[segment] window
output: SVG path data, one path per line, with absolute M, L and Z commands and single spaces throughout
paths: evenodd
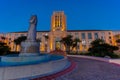
M 62 15 L 60 15 L 60 20 L 62 23 Z
M 67 35 L 72 35 L 72 33 L 70 32 L 68 32 Z
M 109 35 L 111 35 L 111 32 L 109 32 Z
M 98 39 L 98 33 L 94 33 L 95 40 L 96 39 Z
M 104 36 L 105 34 L 105 32 L 101 32 L 101 35 Z
M 101 32 L 101 39 L 104 40 L 105 40 L 105 32 Z
M 57 21 L 58 17 L 56 15 L 55 17 L 55 21 Z
M 76 35 L 78 35 L 77 31 L 75 34 Z
M 109 39 L 111 39 L 111 36 L 109 36 Z
M 88 39 L 92 39 L 92 34 L 90 33 L 88 33 Z
M 79 36 L 77 31 L 75 34 L 76 38 L 80 37 Z
M 24 34 L 21 34 L 21 36 L 24 36 Z
M 101 39 L 104 40 L 104 36 L 101 36 Z
M 15 36 L 18 36 L 18 34 L 15 34 Z
M 85 33 L 80 34 L 82 35 L 82 39 L 85 39 Z
M 112 43 L 111 39 L 109 42 L 112 44 Z

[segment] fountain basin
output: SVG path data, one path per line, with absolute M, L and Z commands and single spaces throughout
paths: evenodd
M 22 56 L 29 56 L 33 55 L 34 56 L 39 55 L 39 42 L 33 41 L 24 41 L 26 42 L 22 42 L 21 45 L 21 51 L 19 55 Z
M 29 64 L 20 65 L 20 63 L 18 62 L 8 62 L 11 63 L 18 63 L 19 65 L 20 66 L 11 65 L 13 66 L 9 65 L 4 67 L 2 65 L 0 68 L 0 80 L 15 80 L 13 79 L 17 80 L 15 79 L 20 80 L 18 79 L 22 80 L 21 79 L 25 80 L 23 79 L 28 80 L 33 79 L 39 77 L 41 77 L 53 74 L 65 69 L 69 67 L 70 65 L 70 63 L 67 58 L 62 56 L 62 57 L 57 55 L 54 55 L 50 56 L 50 57 L 48 61 L 42 61 L 44 62 L 40 61 L 34 61 L 32 62 L 36 62 L 38 63 L 33 63 L 29 62 L 27 62 L 31 64 L 27 65 Z
M 50 59 L 50 55 L 48 54 L 43 54 L 45 55 L 33 56 L 16 56 L 18 55 L 12 56 L 7 55 L 9 56 L 2 56 L 1 58 L 1 62 L 12 62 L 10 63 L 15 62 L 19 62 L 17 63 L 25 62 L 23 63 L 28 62 L 42 61 L 48 61 Z

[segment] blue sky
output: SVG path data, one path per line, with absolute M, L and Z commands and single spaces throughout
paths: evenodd
M 30 16 L 36 14 L 38 17 L 38 21 L 37 30 L 41 30 L 39 31 L 46 30 L 50 30 L 51 14 L 52 16 L 53 11 L 64 11 L 67 17 L 67 29 L 70 30 L 89 30 L 93 29 L 106 30 L 120 30 L 120 0 L 0 0 L 0 33 L 3 32 L 10 32 L 23 31 L 27 31 L 29 26 L 29 20 Z

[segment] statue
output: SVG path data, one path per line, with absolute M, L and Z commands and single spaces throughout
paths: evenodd
M 27 40 L 21 43 L 21 49 L 20 56 L 25 56 L 34 55 L 38 55 L 39 53 L 39 46 L 40 48 L 39 42 L 36 41 L 36 29 L 37 21 L 37 17 L 38 16 L 34 15 L 30 18 L 30 23 L 28 32 L 27 36 Z
M 37 20 L 37 16 L 35 15 L 33 15 L 30 20 L 30 25 L 27 38 L 27 41 L 36 41 L 36 30 Z

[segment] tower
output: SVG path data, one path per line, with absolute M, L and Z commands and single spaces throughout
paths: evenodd
M 60 49 L 63 50 L 65 49 L 62 47 L 64 47 L 60 42 L 62 38 L 66 36 L 66 16 L 63 11 L 57 11 L 53 12 L 53 15 L 51 17 L 51 26 L 50 37 L 49 41 L 50 39 L 50 50 Z
M 51 18 L 51 31 L 60 31 L 58 30 L 62 31 L 65 31 L 66 29 L 66 17 L 63 11 L 57 11 L 53 12 L 53 14 Z

